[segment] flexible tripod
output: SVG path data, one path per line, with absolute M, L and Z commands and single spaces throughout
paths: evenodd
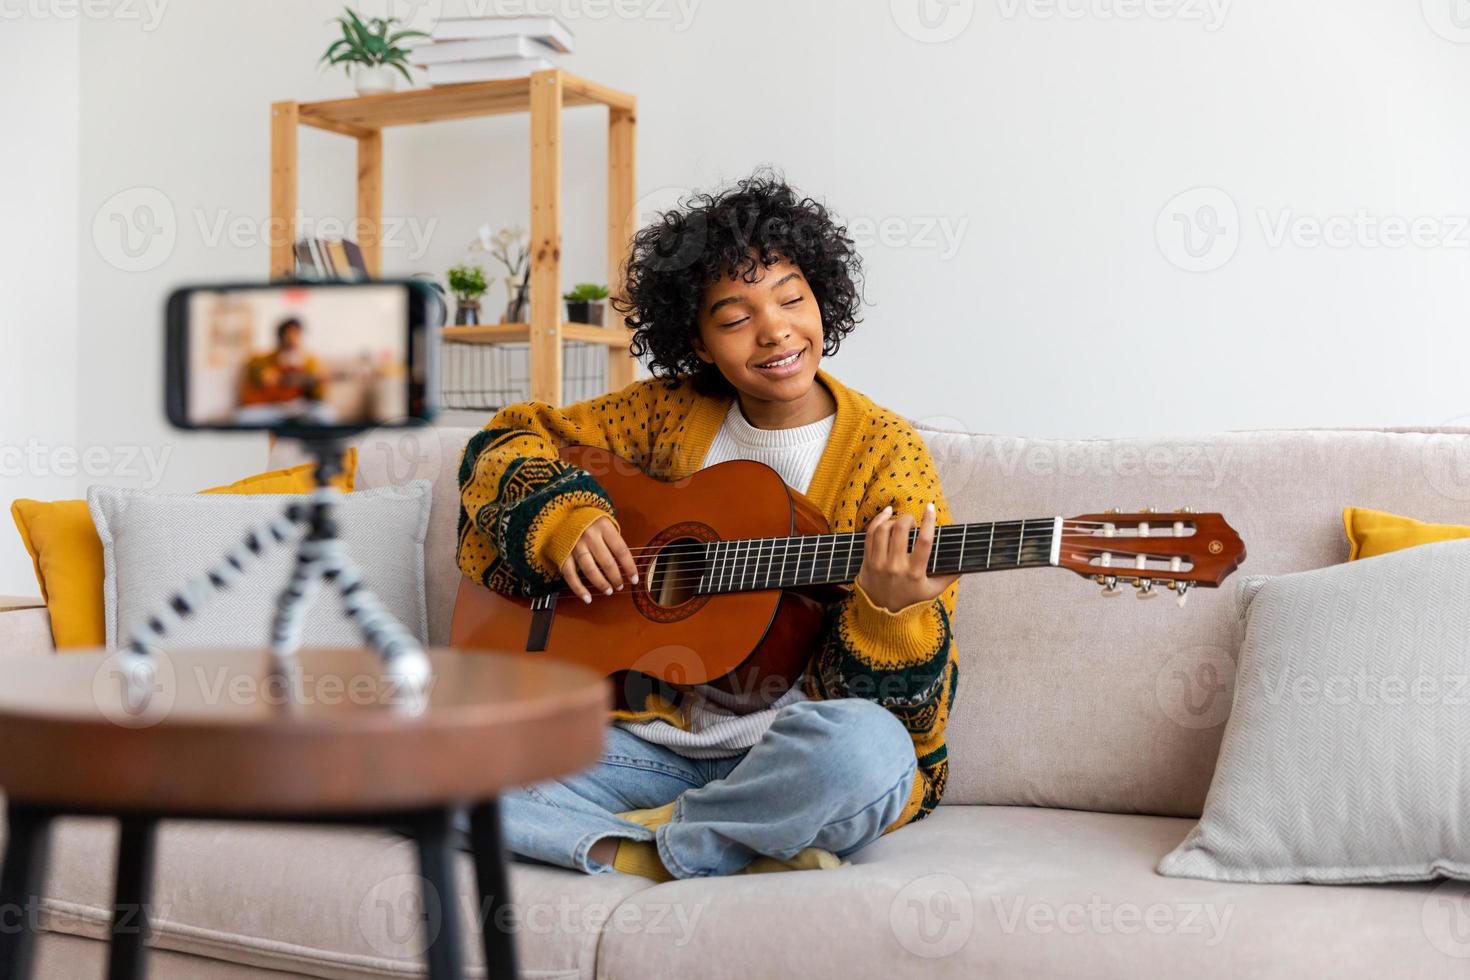
M 390 679 L 402 685 L 409 694 L 423 694 L 430 675 L 429 661 L 419 641 L 390 614 L 362 583 L 361 573 L 349 557 L 338 532 L 335 510 L 342 493 L 329 481 L 341 471 L 342 445 L 335 440 L 306 440 L 306 448 L 314 455 L 316 487 L 306 502 L 290 502 L 282 513 L 250 531 L 218 564 L 184 584 L 159 610 L 134 627 L 123 655 L 130 677 L 150 673 L 156 646 L 167 631 L 242 578 L 249 566 L 269 548 L 285 541 L 299 523 L 308 529 L 299 543 L 296 563 L 290 580 L 277 599 L 270 640 L 274 670 L 285 675 L 294 672 L 305 615 L 323 579 L 336 587 L 347 615 L 363 633 L 367 645 L 379 654 Z

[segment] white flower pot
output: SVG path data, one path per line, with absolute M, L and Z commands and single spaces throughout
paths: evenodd
M 385 65 L 378 65 L 369 67 L 357 66 L 353 74 L 353 79 L 356 91 L 360 95 L 373 95 L 395 91 L 397 73 L 392 67 Z

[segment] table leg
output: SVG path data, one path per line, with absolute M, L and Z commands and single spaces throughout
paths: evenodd
M 470 812 L 470 836 L 475 865 L 479 897 L 479 913 L 487 980 L 514 980 L 518 977 L 506 860 L 504 851 L 498 799 L 491 799 L 472 808 Z
M 425 928 L 429 930 L 429 945 L 427 951 L 429 980 L 463 980 L 463 967 L 459 931 L 459 906 L 453 873 L 451 833 L 451 813 L 448 809 L 429 813 L 415 821 L 415 835 L 418 846 L 423 905 L 426 913 Z M 437 923 L 432 915 L 436 907 L 438 911 Z
M 116 864 L 108 980 L 141 980 L 145 975 L 146 944 L 151 931 L 147 908 L 150 898 L 156 830 L 156 821 L 150 818 L 124 817 L 120 819 L 120 833 Z
M 0 977 L 27 980 L 31 973 L 36 935 L 38 931 L 40 894 L 44 884 L 53 814 L 47 811 L 28 807 L 11 801 L 7 804 L 8 838 L 3 867 L 0 871 Z

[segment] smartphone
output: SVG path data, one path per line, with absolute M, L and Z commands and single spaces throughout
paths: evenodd
M 166 303 L 166 415 L 175 427 L 192 430 L 269 430 L 288 437 L 330 439 L 381 426 L 418 426 L 432 420 L 438 410 L 439 328 L 443 325 L 445 305 L 435 286 L 421 279 L 194 285 L 174 290 Z

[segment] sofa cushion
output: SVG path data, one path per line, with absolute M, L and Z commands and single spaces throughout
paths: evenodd
M 166 605 L 172 595 L 194 578 L 221 565 L 251 531 L 280 516 L 287 502 L 277 494 L 221 495 L 167 494 L 95 485 L 88 490 L 89 507 L 103 550 L 105 573 L 103 595 L 109 649 L 128 643 L 134 628 Z M 431 486 L 426 480 L 343 495 L 335 510 L 343 543 L 363 582 L 388 614 L 422 642 L 427 632 L 424 580 L 425 548 Z M 204 603 L 170 627 L 159 646 L 268 644 L 277 603 L 298 568 L 298 544 L 306 530 L 299 523 L 279 544 L 266 537 L 264 548 L 227 587 L 210 594 Z M 337 590 L 329 584 L 310 593 L 298 627 L 302 644 L 317 645 L 359 641 L 363 633 L 351 620 Z
M 1459 883 L 1384 886 L 1232 885 L 1159 876 L 1151 869 L 1190 826 L 1181 819 L 1040 809 L 949 805 L 850 856 L 851 866 L 822 871 L 670 881 L 633 894 L 619 912 L 648 922 L 659 909 L 681 910 L 688 932 L 621 931 L 608 934 L 599 955 L 599 975 L 610 977 L 875 977 L 1135 978 L 1140 977 L 1464 977 L 1470 954 L 1470 885 Z
M 1431 524 L 1408 517 L 1366 508 L 1344 507 L 1343 518 L 1345 532 L 1349 543 L 1349 561 L 1373 557 L 1424 544 L 1470 537 L 1470 526 L 1462 524 Z
M 1325 883 L 1424 880 L 1438 875 L 1470 880 L 1470 827 L 1464 816 L 1470 796 L 1470 718 L 1465 680 L 1470 676 L 1470 541 L 1453 539 L 1324 569 L 1276 577 L 1252 576 L 1240 580 L 1237 592 L 1247 631 L 1240 655 L 1235 702 L 1203 816 L 1186 840 L 1160 862 L 1160 873 L 1228 881 Z

